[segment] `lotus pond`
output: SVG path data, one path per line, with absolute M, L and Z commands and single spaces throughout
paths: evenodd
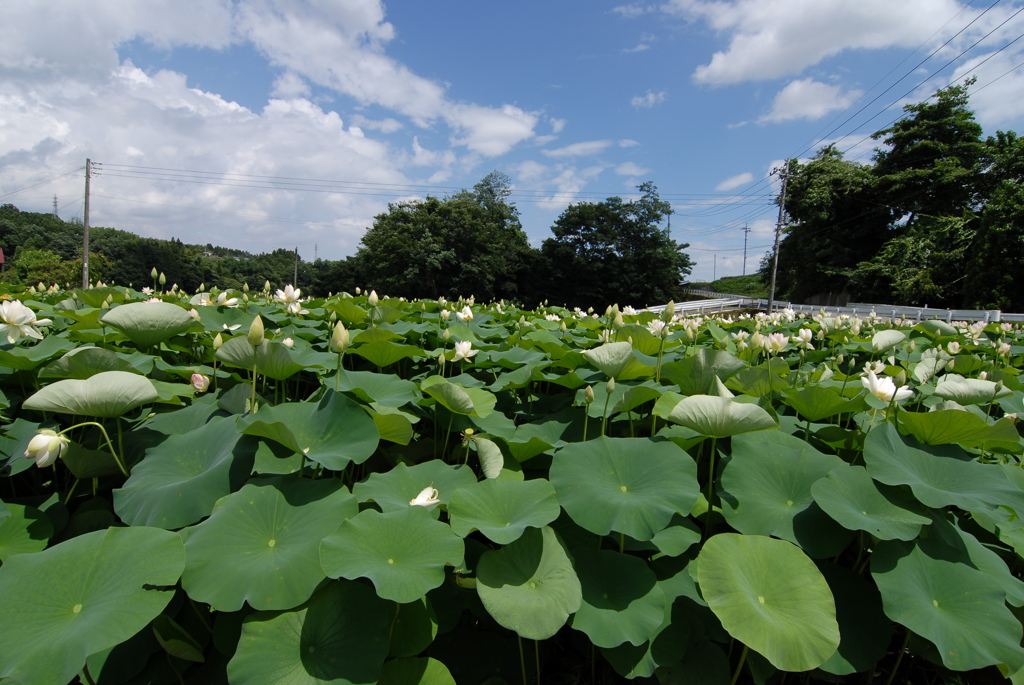
M 186 294 L 102 286 L 86 289 L 0 290 L 0 434 L 0 680 L 25 685 L 223 683 L 254 685 L 326 683 L 408 685 L 653 682 L 665 684 L 1023 682 L 1021 556 L 1024 551 L 1024 452 L 1016 418 L 1024 413 L 1021 332 L 1012 326 L 794 316 L 789 312 L 701 320 L 615 307 L 603 313 L 355 295 L 303 300 L 298 290 Z

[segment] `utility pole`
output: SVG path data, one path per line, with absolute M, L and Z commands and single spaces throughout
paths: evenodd
M 298 255 L 298 249 L 296 245 L 295 250 L 294 275 L 293 278 L 293 286 L 297 287 L 297 273 L 299 256 Z
M 314 261 L 315 263 L 318 259 L 318 244 L 314 244 Z
M 787 188 L 789 165 L 788 159 L 782 168 L 776 168 L 772 170 L 772 174 L 779 173 L 781 180 L 781 188 L 779 200 L 779 209 L 775 236 L 772 267 L 769 290 L 768 312 L 772 313 L 774 305 L 776 280 L 778 261 L 780 236 L 785 216 L 785 205 Z
M 713 282 L 717 280 L 717 254 L 714 255 L 713 270 Z
M 82 288 L 86 290 L 89 286 L 89 225 L 90 193 L 91 159 L 87 158 L 85 166 L 85 189 L 83 219 L 83 247 L 82 270 Z
M 746 276 L 745 267 L 746 269 L 747 250 L 748 234 L 752 229 L 748 226 L 744 226 L 743 230 L 745 235 L 744 236 L 743 271 L 743 276 Z
M 53 218 L 59 218 L 58 209 L 58 201 L 56 193 L 53 198 Z

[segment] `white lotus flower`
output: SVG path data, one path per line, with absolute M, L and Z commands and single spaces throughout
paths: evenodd
M 446 309 L 442 309 L 441 313 L 440 311 L 440 316 L 443 321 L 448 321 L 450 317 L 451 313 L 450 311 Z
M 297 301 L 286 304 L 286 310 L 289 314 L 298 316 L 299 315 L 305 315 L 309 313 L 309 311 L 303 308 L 300 302 Z
M 560 321 L 560 317 L 558 315 L 554 314 L 549 314 L 545 315 L 545 320 L 555 322 Z
M 43 339 L 36 326 L 48 326 L 53 322 L 49 319 L 37 319 L 35 313 L 18 300 L 8 300 L 0 303 L 0 334 L 6 333 L 7 339 L 10 344 L 16 344 L 22 336 L 38 339 Z
M 70 440 L 66 437 L 48 429 L 39 429 L 36 434 L 30 441 L 24 454 L 25 458 L 34 459 L 37 466 L 41 468 L 52 464 L 63 455 Z
M 883 361 L 875 361 L 873 362 L 869 362 L 864 364 L 863 371 L 864 374 L 872 373 L 876 374 L 880 374 L 885 371 L 886 365 Z
M 293 285 L 289 284 L 282 290 L 276 290 L 275 299 L 280 302 L 286 304 L 297 302 L 301 296 L 301 289 L 295 289 Z
M 861 378 L 861 383 L 870 393 L 886 402 L 899 401 L 913 396 L 913 392 L 907 385 L 897 389 L 892 379 L 887 376 L 883 378 L 879 379 L 873 371 L 868 371 L 866 377 Z
M 208 388 L 210 384 L 210 378 L 204 374 L 194 373 L 191 377 L 191 384 L 195 391 L 199 393 L 205 392 Z
M 655 337 L 666 337 L 668 333 L 668 328 L 664 321 L 660 319 L 654 319 L 648 323 L 647 328 L 650 333 Z
M 375 291 L 376 290 L 372 290 L 369 296 L 367 301 L 370 306 L 373 307 L 377 305 L 379 301 L 379 298 Z
M 455 342 L 455 354 L 452 361 L 455 362 L 464 359 L 468 359 L 477 354 L 479 350 L 472 350 L 472 345 L 471 341 Z
M 798 348 L 813 350 L 814 348 L 811 342 L 814 337 L 814 333 L 810 329 L 802 328 L 798 331 L 798 335 L 791 338 L 792 342 L 797 345 Z
M 637 313 L 635 309 L 631 306 L 627 306 L 623 307 L 622 312 L 623 315 L 636 315 Z
M 461 321 L 468 321 L 473 319 L 473 313 L 469 306 L 465 306 L 462 311 L 456 313 L 456 317 Z
M 430 508 L 440 503 L 438 490 L 431 485 L 423 489 L 414 499 L 410 501 L 410 506 L 420 506 Z
M 222 329 L 228 332 L 232 332 L 239 329 L 242 325 L 240 324 L 229 325 L 225 323 L 226 324 L 222 324 Z
M 149 295 L 153 294 L 153 289 L 149 287 L 143 287 L 141 290 L 142 294 Z
M 788 345 L 788 339 L 784 333 L 772 333 L 766 337 L 766 346 L 772 353 L 781 353 Z
M 290 348 L 294 346 L 294 340 L 290 337 L 283 339 L 282 344 Z
M 238 298 L 227 298 L 227 292 L 219 293 L 215 302 L 217 306 L 237 307 L 239 301 Z
M 191 308 L 188 313 L 192 318 L 198 322 L 202 322 L 199 314 L 195 308 Z

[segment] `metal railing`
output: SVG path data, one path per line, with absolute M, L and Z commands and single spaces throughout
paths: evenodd
M 917 322 L 928 320 L 979 322 L 1024 322 L 1024 313 L 1011 313 L 993 310 L 936 309 L 925 307 L 913 307 L 867 303 L 849 303 L 845 306 L 810 305 L 776 301 L 773 306 L 776 311 L 789 308 L 802 316 L 811 316 L 823 310 L 830 316 L 845 314 L 865 318 L 873 313 L 879 317 L 888 318 L 910 319 Z M 707 299 L 676 303 L 675 308 L 678 313 L 703 315 L 739 309 L 757 309 L 767 312 L 769 300 L 732 294 L 720 293 L 703 289 L 689 289 L 689 294 L 703 296 Z M 647 307 L 647 311 L 662 312 L 667 305 Z

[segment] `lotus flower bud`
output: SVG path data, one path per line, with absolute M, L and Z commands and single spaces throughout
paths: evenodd
M 243 284 L 243 289 L 242 289 L 244 293 L 248 293 L 250 290 L 249 286 L 248 286 L 247 282 Z
M 675 305 L 674 300 L 670 300 L 666 306 L 665 310 L 663 311 L 661 319 L 666 323 L 670 323 L 675 313 Z
M 450 334 L 450 330 L 446 328 L 443 332 L 442 337 L 445 342 L 449 341 L 451 336 Z
M 342 354 L 346 351 L 350 343 L 350 334 L 340 321 L 335 327 L 332 336 L 330 344 L 332 349 L 335 353 Z
M 198 394 L 206 391 L 210 384 L 210 378 L 202 374 L 196 373 L 191 375 L 191 385 Z
M 167 280 L 165 275 L 162 271 L 158 276 L 158 281 L 161 286 L 165 285 Z
M 592 386 L 587 385 L 584 393 L 584 402 L 588 405 L 594 403 L 595 395 Z
M 269 293 L 271 289 L 271 285 L 269 280 L 266 280 L 264 286 L 263 291 Z
M 63 455 L 70 440 L 66 437 L 48 429 L 39 429 L 36 434 L 30 441 L 24 454 L 25 458 L 36 460 L 36 466 L 41 468 L 52 464 Z
M 158 277 L 158 272 L 156 268 L 157 267 L 153 267 L 151 272 L 151 276 L 155 281 Z
M 608 380 L 606 387 L 607 392 L 610 396 L 614 392 L 615 386 L 615 382 L 614 377 Z
M 617 330 L 624 326 L 624 321 L 621 312 L 616 312 L 614 316 L 613 327 Z
M 263 342 L 265 337 L 264 333 L 265 329 L 260 316 L 257 315 L 250 327 L 247 337 L 249 344 L 255 347 L 260 346 Z
M 379 301 L 379 297 L 373 289 L 368 297 L 368 304 L 372 307 L 377 305 Z
M 201 283 L 196 291 L 201 293 L 205 291 L 205 283 Z
M 356 295 L 362 294 L 361 293 L 361 289 L 358 285 L 357 287 L 356 285 L 355 290 Z
M 213 346 L 214 350 L 219 349 L 223 344 L 223 339 L 221 333 L 217 333 L 213 341 Z
M 564 321 L 563 320 L 560 324 L 560 328 L 561 332 L 565 333 L 567 329 L 567 327 Z

